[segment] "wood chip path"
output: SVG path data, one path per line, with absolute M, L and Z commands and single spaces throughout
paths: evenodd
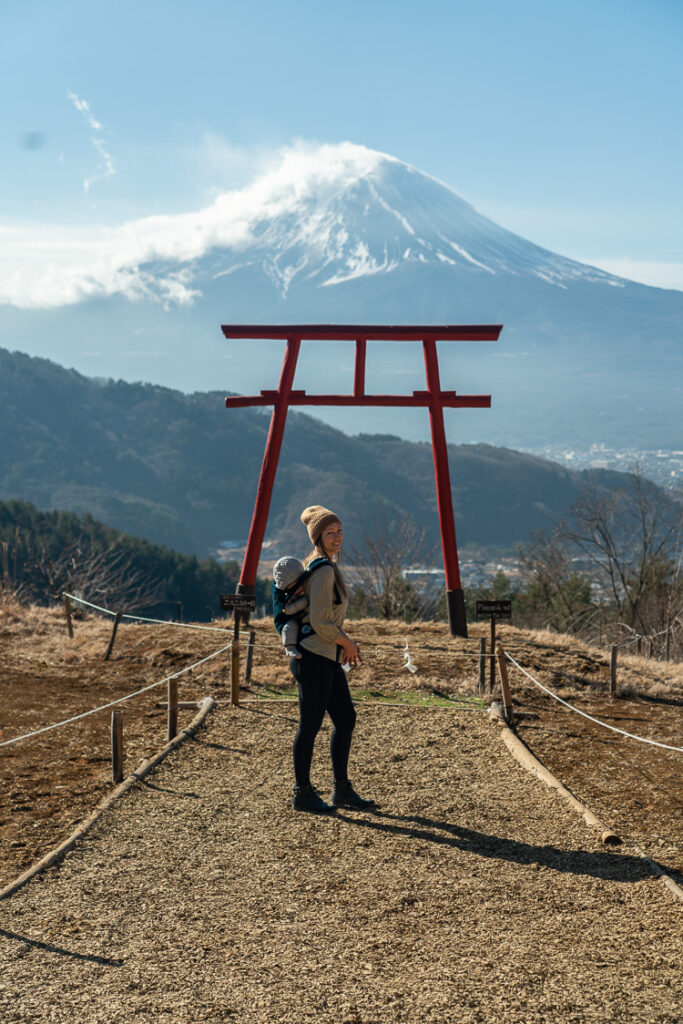
M 205 728 L 109 810 L 67 859 L 0 905 L 0 1021 L 27 1024 L 140 1024 L 216 1022 L 317 1022 L 335 1024 L 414 1022 L 680 1022 L 682 1016 L 683 908 L 628 845 L 608 849 L 560 799 L 513 761 L 485 713 L 360 706 L 352 763 L 354 782 L 382 802 L 377 813 L 340 812 L 330 819 L 291 812 L 290 751 L 296 711 L 289 704 L 216 709 Z M 326 732 L 316 747 L 313 778 L 323 793 L 330 793 Z

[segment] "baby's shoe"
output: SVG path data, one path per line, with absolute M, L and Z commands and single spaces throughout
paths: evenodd
M 297 647 L 293 646 L 288 646 L 284 648 L 286 652 L 290 658 L 300 660 L 302 656 Z

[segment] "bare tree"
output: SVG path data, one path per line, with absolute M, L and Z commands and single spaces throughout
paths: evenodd
M 26 585 L 20 578 L 18 567 L 18 558 L 16 547 L 10 549 L 9 541 L 2 541 L 0 545 L 0 607 L 5 609 L 12 605 L 17 603 L 21 604 L 27 599 L 28 593 Z
M 125 608 L 130 612 L 156 603 L 164 597 L 161 581 L 150 574 L 136 567 L 134 553 L 117 540 L 103 548 L 97 548 L 86 541 L 72 543 L 56 557 L 50 557 L 44 545 L 27 559 L 26 574 L 33 581 L 33 585 L 49 592 L 52 597 L 57 598 L 66 591 L 91 602 L 113 608 Z
M 638 635 L 651 637 L 655 652 L 668 657 L 680 650 L 683 633 L 683 504 L 647 480 L 637 471 L 632 474 L 630 484 L 615 490 L 594 487 L 585 489 L 568 513 L 550 534 L 534 534 L 531 542 L 519 550 L 525 589 L 519 600 L 520 608 L 532 615 L 539 610 L 555 628 L 603 640 L 605 628 L 613 641 Z
M 591 582 L 579 573 L 573 563 L 570 549 L 562 535 L 563 527 L 561 523 L 551 534 L 541 531 L 533 532 L 531 541 L 519 548 L 520 567 L 524 590 L 517 597 L 517 618 L 529 626 L 549 626 L 560 632 L 584 633 L 590 625 L 598 610 L 591 600 Z
M 681 540 L 683 536 L 683 506 L 646 480 L 638 470 L 632 474 L 633 487 L 610 491 L 586 490 L 574 505 L 562 532 L 565 539 L 584 556 L 596 577 L 604 583 L 619 620 L 626 629 L 643 634 L 654 634 L 671 628 L 681 614 L 683 597 L 681 585 Z
M 389 523 L 384 514 L 374 534 L 365 533 L 361 549 L 352 549 L 350 555 L 353 567 L 350 575 L 356 586 L 352 604 L 357 613 L 388 619 L 413 620 L 428 617 L 434 613 L 440 594 L 418 592 L 405 576 L 406 569 L 430 564 L 433 550 L 427 546 L 425 533 L 408 516 L 402 515 Z

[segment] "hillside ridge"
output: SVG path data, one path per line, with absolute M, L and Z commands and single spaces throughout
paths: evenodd
M 223 408 L 223 392 L 187 394 L 157 385 L 91 379 L 49 361 L 0 349 L 0 498 L 29 500 L 42 509 L 69 509 L 88 514 L 113 527 L 184 552 L 206 556 L 225 542 L 246 539 L 269 420 L 262 410 Z M 386 435 L 348 435 L 305 414 L 290 411 L 268 525 L 268 537 L 300 548 L 304 539 L 298 513 L 308 504 L 321 503 L 341 511 L 350 544 L 360 545 L 365 534 L 405 513 L 426 530 L 429 544 L 438 543 L 431 445 Z M 571 504 L 583 484 L 596 481 L 605 488 L 629 481 L 627 475 L 605 471 L 573 471 L 539 457 L 485 444 L 449 445 L 457 531 L 460 546 L 510 549 L 527 539 L 530 530 L 548 527 Z

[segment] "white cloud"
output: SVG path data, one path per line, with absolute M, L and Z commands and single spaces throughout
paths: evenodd
M 67 90 L 67 98 L 70 99 L 76 108 L 84 117 L 90 128 L 96 131 L 103 131 L 103 125 L 93 117 L 89 103 L 85 100 L 81 99 L 74 93 L 70 90 Z
M 166 303 L 190 303 L 200 294 L 191 287 L 191 273 L 187 268 L 147 271 L 144 266 L 153 260 L 187 264 L 217 246 L 239 251 L 254 240 L 253 230 L 259 222 L 273 220 L 300 207 L 301 203 L 316 195 L 333 194 L 371 171 L 387 156 L 351 143 L 316 146 L 299 142 L 279 152 L 279 163 L 242 189 L 222 192 L 208 206 L 188 213 L 145 217 L 113 228 L 98 227 L 80 235 L 77 229 L 56 226 L 0 227 L 3 257 L 0 267 L 0 302 L 26 308 L 46 308 L 76 303 L 94 297 L 119 293 L 131 299 L 150 298 Z
M 616 276 L 647 285 L 667 289 L 683 290 L 683 263 L 656 261 L 635 260 L 628 257 L 621 258 L 590 258 L 582 261 Z
M 83 187 L 86 194 L 90 191 L 91 186 L 98 181 L 103 181 L 115 175 L 116 171 L 113 159 L 106 146 L 103 138 L 98 135 L 89 137 L 91 144 L 100 157 L 100 164 L 97 172 L 83 180 Z M 67 97 L 81 114 L 92 131 L 100 133 L 104 131 L 104 127 L 93 115 L 88 101 L 82 99 L 70 90 L 67 90 Z

